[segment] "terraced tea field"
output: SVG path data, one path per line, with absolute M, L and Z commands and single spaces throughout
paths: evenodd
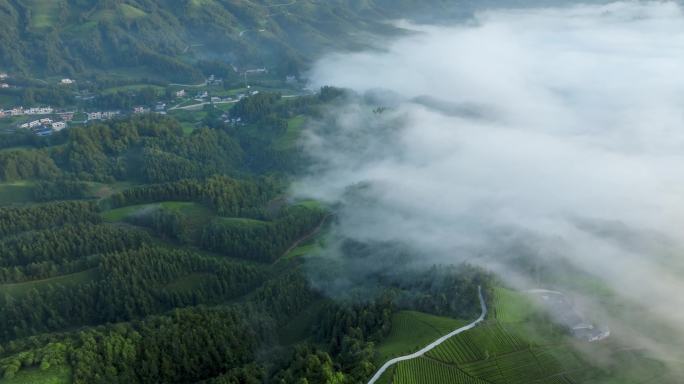
M 534 303 L 524 293 L 498 288 L 494 290 L 496 296 L 490 300 L 490 318 L 479 326 L 449 339 L 423 356 L 398 363 L 392 370 L 388 370 L 379 382 L 397 384 L 615 384 L 648 384 L 661 382 L 663 366 L 638 351 L 626 352 L 623 346 L 610 341 L 599 343 L 584 343 L 581 348 L 606 358 L 610 362 L 597 362 L 582 356 L 576 349 L 578 341 L 549 324 L 539 316 L 535 316 L 536 309 Z M 392 331 L 394 343 L 398 343 L 396 338 L 400 329 L 402 337 L 411 337 L 406 328 L 406 321 L 398 321 Z M 426 334 L 417 332 L 423 337 L 419 340 L 425 343 Z M 383 343 L 378 348 L 383 351 Z M 447 318 L 438 318 L 443 322 Z

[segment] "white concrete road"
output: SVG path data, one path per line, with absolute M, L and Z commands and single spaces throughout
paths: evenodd
M 368 384 L 374 384 L 384 373 L 391 366 L 400 362 L 420 357 L 452 337 L 466 331 L 473 329 L 485 319 L 488 311 L 482 292 L 481 286 L 477 288 L 482 311 L 481 315 L 473 322 L 465 326 L 455 330 L 448 334 L 441 337 L 422 349 L 412 354 L 394 358 L 385 363 L 368 382 Z

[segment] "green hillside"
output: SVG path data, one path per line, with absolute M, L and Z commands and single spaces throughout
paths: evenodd
M 661 383 L 678 383 L 678 378 L 669 376 L 664 364 L 651 358 L 641 350 L 625 347 L 618 342 L 610 340 L 597 343 L 589 343 L 576 340 L 561 328 L 550 328 L 548 322 L 534 306 L 530 297 L 522 293 L 503 288 L 496 287 L 490 310 L 495 316 L 480 326 L 451 338 L 422 357 L 402 362 L 388 371 L 380 382 L 398 384 L 447 383 L 466 384 L 596 384 L 628 383 L 632 384 Z M 423 338 L 424 333 L 416 322 L 411 327 L 415 333 L 404 332 L 404 340 L 422 340 L 421 347 L 449 331 L 435 332 L 434 338 Z M 396 321 L 388 339 L 378 347 L 382 350 L 405 321 Z M 393 350 L 395 357 L 410 353 L 411 349 Z M 600 360 L 590 360 L 587 356 L 601 356 Z
M 312 57 L 325 50 L 340 48 L 358 48 L 364 44 L 358 33 L 388 33 L 393 30 L 383 22 L 389 18 L 411 15 L 407 11 L 426 6 L 423 1 L 403 1 L 397 5 L 375 0 L 340 0 L 326 1 L 296 0 L 292 2 L 216 0 L 118 0 L 106 1 L 84 0 L 0 0 L 0 69 L 42 78 L 48 76 L 91 77 L 106 70 L 116 70 L 105 74 L 129 77 L 189 81 L 202 79 L 202 68 L 229 76 L 234 65 L 241 70 L 265 66 L 283 75 L 297 73 Z M 433 1 L 436 6 L 445 2 Z

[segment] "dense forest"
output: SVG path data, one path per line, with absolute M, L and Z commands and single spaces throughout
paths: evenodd
M 394 31 L 382 21 L 399 16 L 408 10 L 414 13 L 434 7 L 452 8 L 446 0 L 432 0 L 426 5 L 424 1 L 408 0 L 397 1 L 377 0 L 352 1 L 339 0 L 321 2 L 295 1 L 276 8 L 271 1 L 184 0 L 178 1 L 156 0 L 113 0 L 105 1 L 83 0 L 2 0 L 0 6 L 0 68 L 24 74 L 23 84 L 31 81 L 31 76 L 40 77 L 55 75 L 84 78 L 100 83 L 110 78 L 107 70 L 135 69 L 140 78 L 185 81 L 198 80 L 211 73 L 226 78 L 239 76 L 226 59 L 241 68 L 268 66 L 283 76 L 298 73 L 313 56 L 330 47 L 351 48 L 360 45 L 354 35 L 360 28 L 370 31 L 388 33 Z M 46 97 L 54 99 L 49 88 L 44 88 L 34 94 L 22 96 L 25 101 L 39 101 Z
M 0 382 L 37 373 L 69 383 L 362 383 L 375 371 L 375 345 L 389 335 L 393 314 L 402 308 L 468 318 L 477 312 L 476 285 L 487 285 L 487 277 L 477 270 L 465 267 L 410 271 L 400 268 L 375 276 L 373 294 L 365 295 L 362 288 L 346 298 L 333 298 L 317 286 L 310 268 L 335 272 L 334 266 L 309 262 L 303 256 L 335 226 L 335 210 L 313 201 L 289 201 L 286 195 L 289 182 L 303 168 L 299 146 L 281 143 L 292 135 L 291 120 L 318 116 L 328 103 L 346 95 L 341 89 L 325 88 L 316 94 L 288 100 L 275 93 L 258 93 L 235 104 L 229 115 L 243 123 L 230 124 L 208 114 L 202 125 L 188 132 L 172 117 L 146 115 L 71 128 L 47 138 L 38 138 L 19 132 L 0 135 L 0 185 L 5 189 L 19 184 L 23 190 L 22 201 L 0 206 Z M 348 243 L 343 249 L 351 253 L 375 252 L 372 247 Z

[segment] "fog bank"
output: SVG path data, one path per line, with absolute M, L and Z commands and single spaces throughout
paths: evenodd
M 466 261 L 488 267 L 519 287 L 534 287 L 537 280 L 514 267 L 518 256 L 565 262 L 571 268 L 596 277 L 622 299 L 640 305 L 653 317 L 675 331 L 670 346 L 654 340 L 652 329 L 642 329 L 612 313 L 612 327 L 623 327 L 639 342 L 665 353 L 681 350 L 684 329 L 684 237 L 684 77 L 684 13 L 676 2 L 619 2 L 606 5 L 583 5 L 559 8 L 488 11 L 477 15 L 469 24 L 450 27 L 410 26 L 416 33 L 393 43 L 381 51 L 330 55 L 319 62 L 310 75 L 312 86 L 333 85 L 352 89 L 366 98 L 352 100 L 331 111 L 329 116 L 309 128 L 305 149 L 316 160 L 310 176 L 298 183 L 295 194 L 342 204 L 337 231 L 343 236 L 360 241 L 380 241 L 398 244 L 421 255 L 423 263 Z

